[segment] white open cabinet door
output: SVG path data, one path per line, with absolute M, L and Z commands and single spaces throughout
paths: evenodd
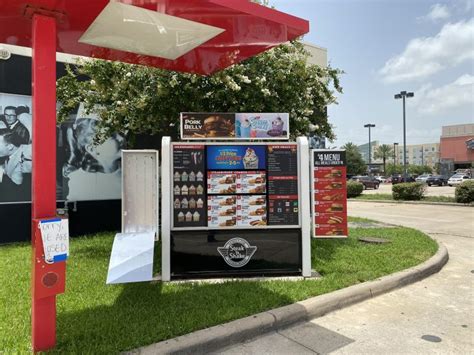
M 154 150 L 122 150 L 122 233 L 153 232 L 158 238 L 159 230 L 159 160 L 158 151 Z

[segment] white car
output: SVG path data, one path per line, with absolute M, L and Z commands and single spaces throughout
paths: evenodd
M 448 185 L 451 186 L 455 186 L 460 184 L 465 181 L 471 180 L 469 176 L 467 175 L 456 174 L 454 175 L 448 179 Z
M 426 182 L 426 181 L 430 176 L 431 178 L 432 174 L 424 174 L 419 176 L 414 180 L 417 182 L 427 183 Z

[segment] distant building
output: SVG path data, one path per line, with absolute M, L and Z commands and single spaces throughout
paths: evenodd
M 458 125 L 442 126 L 442 133 L 440 139 L 440 162 L 443 169 L 447 175 L 452 173 L 457 169 L 465 169 L 472 168 L 474 163 L 474 124 L 460 124 Z
M 318 65 L 324 68 L 328 67 L 327 66 L 327 49 L 313 44 L 308 42 L 303 42 L 305 48 L 310 54 L 310 58 L 308 59 L 308 63 Z
M 440 159 L 440 143 L 423 143 L 425 144 L 406 145 L 407 155 L 407 164 L 412 165 L 426 165 L 435 168 Z M 399 145 L 397 151 L 396 158 L 396 163 L 403 165 L 403 145 Z M 393 162 L 393 156 L 392 159 Z
M 376 150 L 377 150 L 379 146 L 380 146 L 379 141 L 371 141 L 371 148 L 370 146 L 371 152 L 371 163 L 374 164 L 378 164 L 382 163 L 382 159 L 376 159 L 374 158 Z M 358 145 L 357 147 L 362 156 L 363 159 L 368 165 L 369 161 L 369 143 L 365 143 L 367 144 Z

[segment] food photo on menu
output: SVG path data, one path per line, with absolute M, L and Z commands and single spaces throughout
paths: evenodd
M 219 171 L 208 171 L 207 188 L 207 192 L 210 194 L 231 194 L 236 193 L 237 189 L 237 185 L 236 181 L 238 176 L 233 172 Z
M 237 196 L 238 220 L 238 226 L 250 226 L 254 227 L 259 226 L 263 226 L 267 225 L 267 220 L 266 195 L 243 195 Z
M 237 205 L 236 196 L 232 196 L 210 195 L 208 198 L 208 227 L 234 227 L 237 223 Z
M 221 138 L 231 138 L 235 137 L 235 115 L 228 113 L 181 113 L 181 120 L 182 128 L 181 130 L 183 139 Z

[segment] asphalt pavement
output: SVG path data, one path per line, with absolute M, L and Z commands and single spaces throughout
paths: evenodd
M 258 338 L 220 350 L 219 354 L 416 354 L 474 354 L 474 208 L 452 206 L 383 204 L 352 201 L 349 204 L 349 215 L 369 218 L 383 222 L 411 227 L 424 231 L 443 243 L 448 249 L 450 257 L 448 264 L 438 273 L 419 282 L 394 291 L 339 310 L 318 318 L 267 334 Z

